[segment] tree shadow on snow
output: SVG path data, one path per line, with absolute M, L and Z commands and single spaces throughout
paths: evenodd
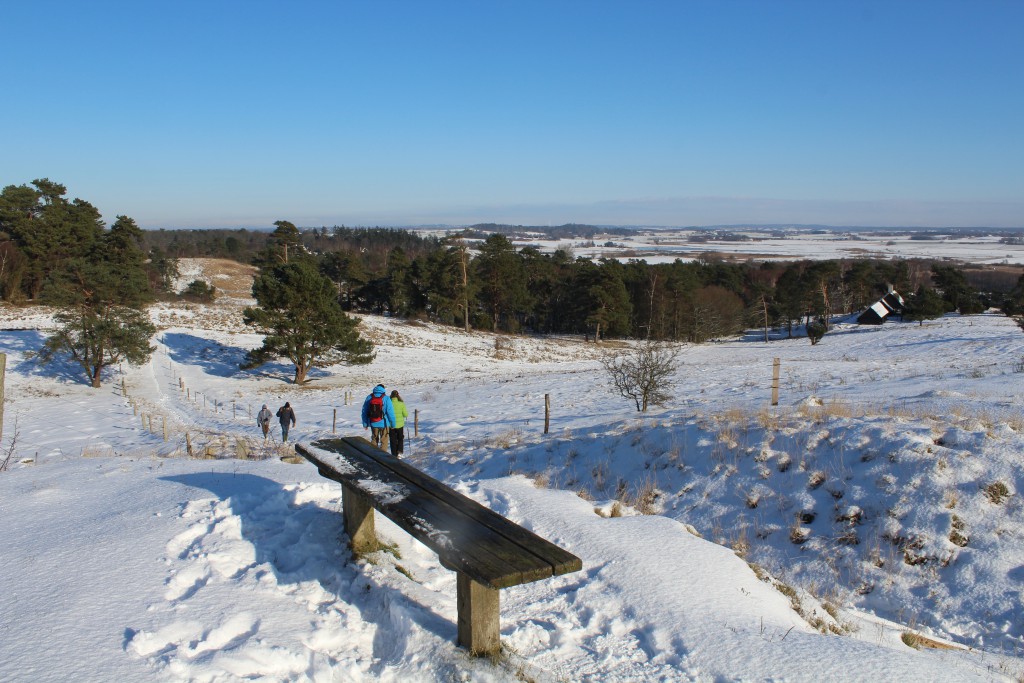
M 300 499 L 299 492 L 273 480 L 250 474 L 201 472 L 165 477 L 161 480 L 209 491 L 219 500 L 229 502 L 232 513 L 239 517 L 242 537 L 254 546 L 256 566 L 247 568 L 241 572 L 258 571 L 260 565 L 270 566 L 279 586 L 304 584 L 314 580 L 327 594 L 359 610 L 363 620 L 378 625 L 372 646 L 378 669 L 406 658 L 406 629 L 400 621 L 410 620 L 444 640 L 454 641 L 456 625 L 407 592 L 379 583 L 356 565 L 348 546 L 349 538 L 344 529 L 340 498 L 328 508 L 314 501 Z
M 0 351 L 19 354 L 23 356 L 16 364 L 10 365 L 10 369 L 22 375 L 48 377 L 64 383 L 90 384 L 86 374 L 81 365 L 73 360 L 65 353 L 57 353 L 51 362 L 46 364 L 41 363 L 36 356 L 46 341 L 47 335 L 37 330 L 2 330 L 0 334 Z M 106 369 L 101 378 L 102 382 L 109 382 L 117 373 L 116 367 Z M 29 353 L 29 358 L 23 355 Z
M 168 349 L 169 355 L 173 361 L 180 364 L 199 367 L 207 374 L 223 377 L 230 377 L 242 372 L 238 366 L 244 360 L 247 350 L 240 347 L 231 346 L 212 340 L 190 334 L 176 333 L 164 333 L 160 339 Z
M 270 361 L 254 369 L 242 370 L 239 366 L 244 361 L 247 352 L 244 348 L 228 345 L 212 340 L 189 334 L 176 332 L 164 334 L 161 338 L 174 362 L 184 365 L 199 367 L 207 374 L 222 377 L 236 377 L 240 375 L 249 375 L 255 377 L 264 377 L 289 382 L 294 378 L 295 366 L 288 361 Z M 309 371 L 307 378 L 311 380 L 320 378 L 330 375 L 325 371 L 315 368 Z

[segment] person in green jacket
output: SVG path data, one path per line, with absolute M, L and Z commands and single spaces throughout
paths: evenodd
M 390 397 L 394 412 L 394 425 L 389 431 L 389 444 L 391 453 L 394 457 L 399 458 L 404 454 L 404 425 L 405 421 L 408 417 L 408 411 L 397 390 L 392 390 Z

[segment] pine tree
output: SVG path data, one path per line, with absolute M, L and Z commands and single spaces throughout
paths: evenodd
M 243 313 L 244 322 L 265 335 L 263 346 L 249 352 L 241 367 L 245 369 L 259 366 L 276 357 L 288 358 L 295 366 L 294 384 L 306 383 L 309 370 L 319 364 L 345 361 L 358 364 L 370 362 L 374 356 L 371 343 L 361 338 L 357 329 L 358 321 L 346 315 L 339 304 L 337 289 L 330 279 L 319 273 L 313 264 L 304 259 L 266 269 L 255 278 L 252 293 L 259 306 L 246 308 Z
M 145 362 L 155 349 L 148 342 L 156 330 L 142 308 L 151 296 L 144 268 L 141 231 L 131 218 L 118 216 L 115 224 L 96 241 L 87 255 L 68 259 L 61 270 L 50 273 L 43 291 L 44 300 L 60 309 L 54 318 L 60 327 L 46 342 L 40 356 L 42 362 L 49 362 L 61 354 L 66 354 L 83 368 L 93 388 L 100 388 L 103 369 L 124 360 L 135 364 Z

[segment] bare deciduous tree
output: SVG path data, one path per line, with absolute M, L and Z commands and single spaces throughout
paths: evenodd
M 601 363 L 608 373 L 614 387 L 622 397 L 633 400 L 639 412 L 646 412 L 649 405 L 660 405 L 671 399 L 672 375 L 676 368 L 676 362 L 680 348 L 663 343 L 646 341 L 625 352 L 609 351 L 601 359 Z

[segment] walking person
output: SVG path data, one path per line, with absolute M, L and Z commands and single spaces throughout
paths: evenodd
M 361 417 L 364 428 L 370 428 L 373 443 L 378 448 L 382 448 L 382 444 L 388 429 L 395 426 L 395 415 L 392 403 L 386 392 L 384 384 L 378 384 L 366 398 L 362 407 Z
M 389 431 L 389 445 L 392 456 L 399 458 L 404 454 L 404 426 L 405 422 L 408 417 L 408 411 L 398 391 L 392 390 L 390 397 L 394 413 L 394 425 Z
M 283 406 L 278 409 L 277 416 L 279 418 L 282 431 L 282 442 L 287 441 L 288 434 L 290 426 L 294 426 L 296 422 L 295 412 L 288 401 Z
M 272 414 L 267 405 L 268 404 L 263 404 L 262 408 L 257 415 L 257 424 L 261 428 L 265 441 L 268 437 L 272 415 Z

